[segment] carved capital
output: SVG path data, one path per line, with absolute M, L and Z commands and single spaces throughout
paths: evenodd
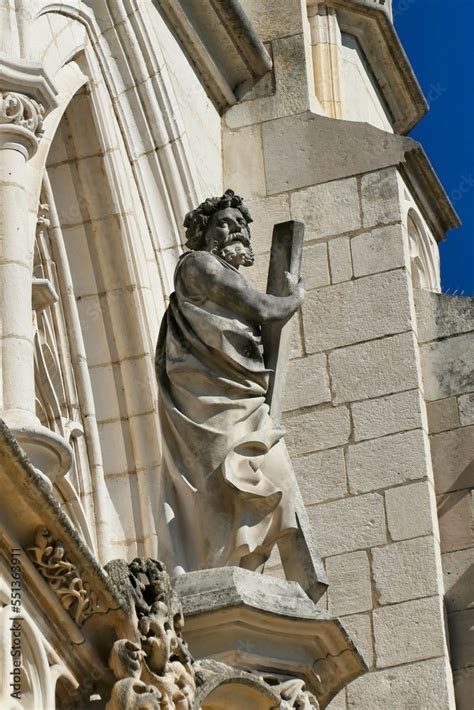
M 21 93 L 0 90 L 0 125 L 11 124 L 22 127 L 30 131 L 37 139 L 41 138 L 44 132 L 43 127 L 43 120 L 45 112 L 44 106 L 37 101 Z

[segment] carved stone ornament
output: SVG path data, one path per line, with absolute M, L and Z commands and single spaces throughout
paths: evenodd
M 48 529 L 41 526 L 37 532 L 35 545 L 27 550 L 35 566 L 58 598 L 62 606 L 72 617 L 76 624 L 80 625 L 95 612 L 99 610 L 96 595 L 82 579 L 80 574 L 74 565 L 67 559 L 64 547 L 61 541 L 53 539 Z
M 215 703 L 214 694 L 221 684 L 225 685 L 236 681 L 248 684 L 275 702 L 271 710 L 319 710 L 318 700 L 305 689 L 304 680 L 277 675 L 264 676 L 240 670 L 211 659 L 194 661 L 182 636 L 184 622 L 182 606 L 163 564 L 149 558 L 136 558 L 129 564 L 124 560 L 113 560 L 104 567 L 126 603 L 130 621 L 127 637 L 115 641 L 109 659 L 109 665 L 116 679 L 106 710 L 136 710 L 143 708 L 150 710 L 203 710 L 222 707 L 232 710 L 232 706 Z
M 41 138 L 44 132 L 43 127 L 43 120 L 45 112 L 43 105 L 35 100 L 23 94 L 9 91 L 0 91 L 0 125 L 5 124 L 12 124 L 20 126 L 27 129 L 33 133 L 37 138 Z
M 123 560 L 114 560 L 104 567 L 127 602 L 132 623 L 128 638 L 117 640 L 112 647 L 109 663 L 116 679 L 106 710 L 134 710 L 138 708 L 176 710 L 193 710 L 196 689 L 193 662 L 181 633 L 184 622 L 181 604 L 171 585 L 169 577 L 161 563 L 148 558 L 136 558 L 129 564 Z

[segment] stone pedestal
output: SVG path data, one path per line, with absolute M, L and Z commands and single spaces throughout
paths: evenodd
M 297 583 L 281 580 L 238 568 L 229 567 L 188 573 L 175 579 L 175 588 L 182 602 L 186 622 L 184 636 L 195 659 L 212 659 L 241 670 L 262 676 L 275 675 L 283 679 L 296 678 L 303 680 L 308 691 L 314 694 L 323 709 L 345 685 L 366 671 L 365 664 L 341 622 L 325 612 L 319 611 Z

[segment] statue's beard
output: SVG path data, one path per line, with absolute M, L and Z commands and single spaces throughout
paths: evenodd
M 249 241 L 244 237 L 240 238 L 232 238 L 224 244 L 219 246 L 215 253 L 227 262 L 235 267 L 242 266 L 248 267 L 254 265 L 255 257 Z

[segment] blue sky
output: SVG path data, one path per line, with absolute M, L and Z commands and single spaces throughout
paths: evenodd
M 443 292 L 474 296 L 474 46 L 472 33 L 474 25 L 474 0 L 392 0 L 395 26 L 430 106 L 430 111 L 410 135 L 422 143 L 463 223 L 460 229 L 449 232 L 446 240 L 440 245 L 442 282 Z

